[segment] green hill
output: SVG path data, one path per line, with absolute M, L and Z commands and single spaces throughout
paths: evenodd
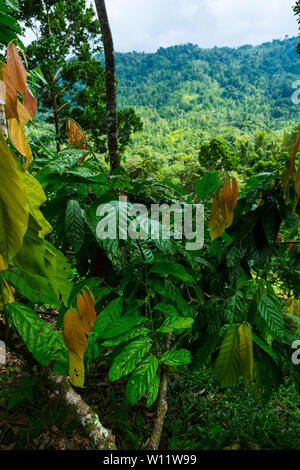
M 275 40 L 255 47 L 248 45 L 237 48 L 223 48 L 204 49 L 192 44 L 161 48 L 155 53 L 116 53 L 116 64 L 118 80 L 118 98 L 120 107 L 133 106 L 144 121 L 144 131 L 135 136 L 129 153 L 144 156 L 162 155 L 168 161 L 184 155 L 194 155 L 198 153 L 200 143 L 214 136 L 224 136 L 232 147 L 237 138 L 247 138 L 251 140 L 257 131 L 265 131 L 277 137 L 300 121 L 300 105 L 292 104 L 293 82 L 300 78 L 300 57 L 296 53 L 297 39 Z

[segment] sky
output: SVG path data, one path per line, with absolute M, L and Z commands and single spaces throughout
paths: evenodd
M 292 10 L 295 0 L 107 0 L 106 4 L 114 40 L 115 50 L 121 52 L 137 51 L 154 52 L 160 47 L 166 47 L 178 44 L 193 43 L 205 48 L 217 46 L 227 46 L 234 47 L 246 44 L 258 44 L 276 39 L 283 39 L 285 35 L 294 36 L 298 35 L 298 26 Z
M 283 39 L 286 35 L 293 36 L 298 36 L 298 25 L 292 9 L 297 0 L 106 0 L 106 4 L 111 28 L 114 40 L 115 50 L 119 52 L 154 52 L 160 47 L 166 47 L 178 44 L 194 43 L 204 48 L 210 48 L 216 46 L 224 46 L 235 47 L 247 44 L 257 45 L 275 39 Z M 29 30 L 26 35 L 25 43 L 28 44 L 35 37 Z M 88 2 L 94 4 L 92 0 Z

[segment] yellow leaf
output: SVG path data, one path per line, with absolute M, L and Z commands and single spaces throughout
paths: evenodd
M 0 268 L 7 267 L 8 263 L 18 252 L 22 245 L 24 236 L 27 230 L 29 215 L 28 209 L 26 201 L 25 188 L 22 179 L 22 175 L 23 171 L 17 159 L 8 146 L 2 132 L 0 132 Z
M 78 294 L 77 299 L 77 304 L 80 315 L 81 320 L 86 334 L 89 334 L 93 326 L 96 319 L 96 312 L 94 308 L 94 299 L 90 297 L 88 293 L 85 290 L 82 295 Z
M 241 371 L 243 375 L 243 382 L 247 383 L 252 380 L 253 374 L 253 351 L 252 332 L 250 324 L 246 323 L 242 323 L 239 327 L 238 333 L 239 333 L 240 358 Z
M 69 353 L 69 373 L 72 384 L 79 387 L 84 387 L 84 367 L 83 358 L 88 345 L 87 337 L 81 319 L 76 309 L 69 309 L 64 316 L 64 337 Z
M 15 147 L 26 159 L 25 170 L 27 168 L 33 159 L 31 149 L 26 137 L 24 129 L 20 124 L 17 118 L 8 119 L 8 132 L 12 142 Z
M 41 229 L 38 233 L 40 238 L 43 238 L 50 233 L 51 233 L 52 229 L 51 225 L 48 222 L 43 215 L 40 209 L 40 206 L 45 203 L 47 199 L 43 189 L 40 183 L 31 175 L 27 172 L 22 173 L 22 179 L 25 187 L 26 193 L 26 197 L 29 208 L 29 211 L 39 225 Z
M 87 336 L 92 330 L 96 318 L 96 314 L 94 306 L 95 302 L 93 294 L 89 291 L 90 295 L 85 290 L 82 295 L 77 295 L 77 304 L 79 312 L 72 308 L 67 311 L 64 317 L 64 337 L 69 353 L 70 368 L 69 371 L 70 379 L 72 384 L 78 387 L 84 387 L 84 365 L 83 358 L 88 345 Z
M 215 197 L 212 205 L 209 226 L 211 238 L 213 240 L 221 235 L 227 227 L 228 228 L 232 223 L 233 221 L 233 213 L 235 208 L 237 204 L 238 188 L 237 183 L 235 178 L 233 178 L 231 184 L 227 182 L 224 184 L 222 189 L 218 191 Z

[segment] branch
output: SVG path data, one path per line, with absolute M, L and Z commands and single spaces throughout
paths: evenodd
M 62 105 L 57 109 L 57 113 L 58 113 L 72 102 L 86 89 L 84 88 L 85 89 L 81 90 L 77 93 L 70 99 Z

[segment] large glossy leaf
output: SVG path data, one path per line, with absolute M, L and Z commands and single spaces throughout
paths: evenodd
M 215 377 L 222 387 L 230 386 L 237 380 L 241 374 L 240 358 L 239 343 L 239 325 L 234 324 L 230 326 L 227 331 L 225 336 L 221 344 L 219 354 L 215 363 Z
M 150 407 L 155 401 L 157 397 L 159 390 L 160 380 L 158 375 L 155 375 L 152 382 L 148 388 L 147 405 L 147 407 Z
M 143 396 L 151 385 L 154 380 L 158 366 L 158 359 L 154 356 L 149 356 L 140 363 L 140 364 L 135 370 L 129 379 L 127 383 L 126 393 L 126 397 L 129 403 L 133 405 L 137 403 Z
M 31 303 L 36 304 L 49 304 L 59 308 L 59 302 L 56 295 L 47 279 L 41 276 L 30 274 L 28 272 L 15 268 L 9 269 L 3 272 L 3 275 L 9 282 L 18 292 L 21 295 L 28 299 Z
M 150 349 L 152 344 L 152 340 L 146 337 L 134 341 L 127 345 L 120 354 L 115 357 L 109 372 L 109 379 L 112 381 L 120 379 L 122 377 L 127 375 L 134 370 L 136 366 L 147 353 Z
M 218 172 L 205 172 L 203 176 L 196 184 L 196 192 L 201 201 L 203 201 L 211 195 L 216 191 L 219 185 L 219 183 Z
M 83 245 L 84 239 L 84 226 L 85 222 L 82 213 L 80 205 L 77 200 L 69 200 L 67 204 L 65 216 L 65 230 L 66 236 L 72 247 L 75 251 L 79 251 Z
M 122 334 L 126 332 L 135 326 L 148 321 L 147 318 L 136 315 L 132 315 L 134 316 L 127 316 L 122 318 L 118 318 L 110 323 L 108 327 L 104 330 L 101 336 L 103 339 L 107 339 L 115 337 Z
M 44 366 L 48 364 L 53 359 L 58 363 L 60 370 L 67 374 L 68 372 L 68 353 L 62 338 L 61 334 L 57 333 L 46 321 L 40 318 L 40 316 L 27 306 L 16 302 L 14 302 L 8 305 L 9 314 L 11 321 L 26 344 L 30 352 L 39 363 Z
M 98 316 L 94 325 L 93 331 L 94 331 L 96 337 L 102 338 L 105 331 L 112 323 L 120 319 L 123 308 L 123 301 L 121 297 L 118 297 L 110 302 L 110 304 L 102 310 Z
M 239 327 L 238 334 L 239 332 L 239 339 L 240 359 L 241 371 L 243 378 L 244 383 L 247 383 L 252 380 L 253 374 L 253 351 L 252 334 L 251 325 L 248 323 L 242 323 Z
M 42 240 L 39 236 L 40 227 L 36 221 L 30 215 L 28 229 L 24 238 L 22 248 L 13 259 L 17 267 L 31 274 L 41 276 L 48 279 L 59 301 L 67 304 L 72 287 L 70 280 L 72 274 L 71 269 L 64 255 L 51 244 L 45 240 Z
M 113 338 L 105 341 L 102 343 L 103 347 L 109 347 L 116 346 L 122 343 L 126 342 L 130 339 L 132 339 L 139 336 L 147 336 L 150 332 L 149 328 L 143 327 L 139 327 L 131 330 Z
M 282 339 L 285 333 L 285 329 L 284 320 L 280 309 L 277 302 L 272 298 L 264 294 L 263 294 L 260 301 L 258 308 L 258 312 L 265 323 L 267 327 L 270 332 L 275 338 Z
M 152 273 L 162 274 L 166 276 L 170 275 L 175 277 L 185 282 L 193 282 L 193 277 L 186 271 L 185 267 L 178 263 L 157 262 L 150 268 L 149 272 Z
M 185 349 L 181 349 L 177 350 L 172 350 L 167 352 L 163 354 L 160 360 L 165 364 L 168 365 L 173 366 L 177 366 L 181 365 L 188 364 L 191 362 L 191 352 Z
M 25 188 L 22 179 L 22 173 L 23 171 L 16 158 L 8 147 L 3 135 L 0 131 L 0 256 L 5 267 L 11 259 L 20 249 L 22 245 L 24 236 L 27 230 L 29 214 L 26 202 Z
M 43 238 L 47 235 L 52 232 L 52 227 L 45 218 L 40 209 L 40 208 L 47 200 L 46 196 L 42 187 L 40 183 L 31 175 L 27 172 L 22 173 L 22 179 L 25 187 L 26 193 L 27 205 L 28 203 L 30 213 L 39 225 L 40 226 L 39 237 Z

